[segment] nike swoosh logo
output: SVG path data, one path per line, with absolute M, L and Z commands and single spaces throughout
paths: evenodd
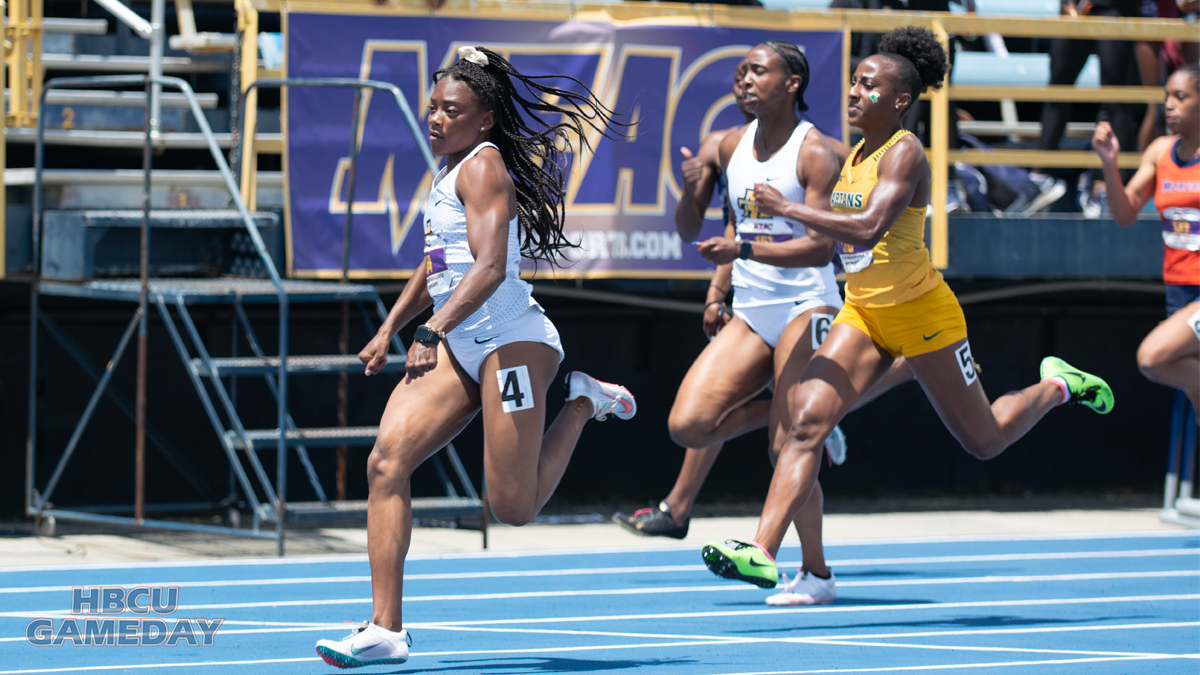
M 749 562 L 750 566 L 755 567 L 768 567 L 772 566 L 772 565 L 756 563 L 752 558 Z
M 484 344 L 493 340 L 499 336 L 493 336 L 485 339 L 475 338 L 475 344 Z
M 923 335 L 923 339 L 926 341 L 932 340 L 935 337 L 941 333 L 945 331 L 943 329 L 936 332 L 932 335 L 928 336 Z
M 1100 407 L 1094 409 L 1098 412 L 1105 412 L 1107 409 L 1107 405 L 1106 403 L 1102 403 Z
M 360 648 L 354 647 L 351 648 L 351 654 L 357 656 L 363 652 L 383 644 L 382 642 Z

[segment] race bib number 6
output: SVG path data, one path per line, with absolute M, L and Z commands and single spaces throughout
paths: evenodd
M 834 316 L 828 314 L 814 313 L 811 318 L 812 349 L 815 351 L 823 344 L 832 326 Z

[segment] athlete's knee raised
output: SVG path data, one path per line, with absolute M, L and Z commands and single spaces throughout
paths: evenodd
M 712 433 L 715 428 L 715 418 L 706 418 L 690 410 L 682 410 L 677 406 L 672 409 L 668 421 L 669 432 L 673 441 L 680 446 L 697 448 L 706 447 L 712 443 Z
M 501 523 L 512 526 L 522 526 L 533 521 L 537 514 L 537 510 L 531 500 L 516 498 L 502 498 L 489 498 L 489 506 L 494 517 Z
M 1147 338 L 1139 347 L 1137 354 L 1137 361 L 1140 372 L 1149 379 L 1157 380 L 1159 374 L 1170 362 L 1170 352 Z

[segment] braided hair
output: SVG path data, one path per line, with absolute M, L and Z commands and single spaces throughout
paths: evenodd
M 463 58 L 433 74 L 434 83 L 448 76 L 467 85 L 485 109 L 494 111 L 496 122 L 488 140 L 496 144 L 513 181 L 518 209 L 518 221 L 522 234 L 521 252 L 523 256 L 555 264 L 556 255 L 564 249 L 576 247 L 564 236 L 565 208 L 565 185 L 572 137 L 579 137 L 582 149 L 593 150 L 586 134 L 590 129 L 610 138 L 610 133 L 620 134 L 616 127 L 625 125 L 612 119 L 614 113 L 601 103 L 584 83 L 565 75 L 528 76 L 522 74 L 496 52 L 477 46 L 476 51 L 486 56 L 486 66 Z M 539 80 L 566 78 L 582 87 L 584 94 L 543 84 Z M 561 122 L 549 124 L 538 113 L 561 115 Z M 522 95 L 515 83 L 519 83 L 531 98 Z M 544 98 L 558 101 L 557 105 L 545 102 Z
M 895 29 L 884 35 L 879 44 L 879 54 L 897 65 L 903 88 L 911 94 L 913 103 L 928 89 L 940 89 L 943 81 L 949 70 L 948 58 L 944 49 L 934 33 L 927 29 L 914 26 L 906 26 Z
M 799 76 L 801 80 L 796 98 L 797 110 L 802 113 L 808 110 L 808 106 L 804 101 L 804 94 L 809 82 L 809 65 L 805 55 L 796 45 L 790 42 L 779 40 L 773 40 L 762 43 L 775 51 L 782 59 L 790 74 Z

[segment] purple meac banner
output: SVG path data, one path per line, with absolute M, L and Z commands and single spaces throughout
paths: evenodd
M 354 16 L 290 13 L 287 20 L 287 76 L 292 77 L 360 77 L 399 85 L 423 129 L 433 71 L 452 63 L 461 45 L 482 45 L 501 53 L 525 74 L 564 74 L 588 84 L 623 121 L 636 123 L 622 140 L 594 139 L 595 154 L 574 157 L 567 189 L 567 232 L 577 244 L 555 276 L 699 276 L 712 269 L 676 232 L 672 219 L 680 190 L 680 146 L 695 151 L 706 133 L 743 123 L 731 95 L 734 68 L 752 46 L 770 39 L 788 39 L 802 46 L 810 63 L 812 81 L 807 89 L 808 116 L 824 133 L 840 139 L 843 97 L 841 32 L 770 31 L 738 28 L 626 24 L 405 16 Z M 398 106 L 391 94 L 369 91 L 364 95 L 350 267 L 359 276 L 405 277 L 423 257 L 422 211 L 432 178 Z M 349 89 L 291 88 L 287 93 L 287 163 L 292 271 L 301 276 L 330 275 L 340 270 L 354 92 Z M 713 204 L 702 238 L 722 233 L 719 204 Z M 578 90 L 578 86 L 564 79 L 554 85 Z

